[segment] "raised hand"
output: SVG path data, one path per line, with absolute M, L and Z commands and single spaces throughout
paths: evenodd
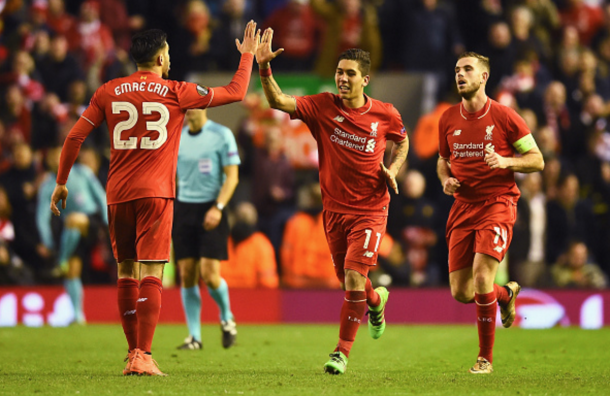
M 387 168 L 385 167 L 383 163 L 380 163 L 380 166 L 383 173 L 387 181 L 390 186 L 394 191 L 397 195 L 399 193 L 398 188 L 398 186 L 396 180 L 396 175 L 391 171 Z
M 235 40 L 237 48 L 241 54 L 247 53 L 256 54 L 259 46 L 260 38 L 260 30 L 256 30 L 257 24 L 252 19 L 246 26 L 244 31 L 244 35 L 243 42 L 241 42 L 237 39 Z
M 273 29 L 267 28 L 263 33 L 260 44 L 256 53 L 256 59 L 259 66 L 268 67 L 268 63 L 275 58 L 285 50 L 281 48 L 273 52 L 272 49 Z
M 66 209 L 66 201 L 68 194 L 68 190 L 66 186 L 57 184 L 52 194 L 50 208 L 55 216 L 59 216 L 60 212 L 56 205 L 59 201 L 63 201 L 62 204 L 62 209 Z

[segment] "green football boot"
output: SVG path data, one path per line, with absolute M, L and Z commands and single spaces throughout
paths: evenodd
M 388 300 L 389 294 L 388 290 L 382 286 L 375 288 L 375 291 L 379 294 L 381 301 L 378 307 L 368 307 L 369 311 L 367 312 L 368 318 L 368 328 L 370 336 L 374 339 L 378 339 L 383 335 L 386 326 L 384 314 L 386 304 Z
M 340 351 L 337 351 L 330 354 L 330 360 L 324 364 L 324 372 L 334 375 L 343 374 L 345 373 L 348 360 L 346 356 Z

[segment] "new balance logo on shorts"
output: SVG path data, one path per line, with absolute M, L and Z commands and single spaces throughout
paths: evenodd
M 368 251 L 366 251 L 363 255 L 363 256 L 368 258 L 372 258 L 374 254 L 374 252 Z
M 139 302 L 144 302 L 148 299 L 146 298 L 140 298 L 136 301 Z

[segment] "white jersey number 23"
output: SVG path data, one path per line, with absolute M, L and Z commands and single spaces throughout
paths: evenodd
M 160 114 L 160 118 L 155 121 L 146 121 L 146 127 L 148 131 L 157 131 L 159 135 L 158 139 L 153 140 L 149 137 L 142 137 L 139 148 L 152 150 L 157 149 L 163 145 L 167 139 L 167 131 L 166 127 L 170 117 L 169 111 L 165 105 L 155 102 L 142 102 L 142 114 L 149 115 L 155 112 Z M 138 149 L 137 137 L 132 136 L 125 140 L 121 140 L 121 134 L 125 131 L 132 129 L 136 124 L 139 116 L 138 111 L 135 105 L 129 102 L 112 102 L 112 114 L 119 114 L 126 111 L 130 117 L 128 119 L 117 123 L 113 131 L 113 138 L 114 148 L 118 150 L 123 150 Z

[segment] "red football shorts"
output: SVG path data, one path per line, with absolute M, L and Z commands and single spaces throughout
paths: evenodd
M 337 276 L 340 281 L 344 284 L 344 269 L 354 270 L 366 277 L 371 267 L 377 264 L 378 249 L 386 230 L 387 216 L 357 215 L 345 214 L 323 211 L 326 237 Z
M 163 261 L 168 262 L 170 257 L 174 199 L 165 198 L 143 198 L 135 200 L 116 204 L 108 205 L 109 231 L 115 258 L 119 263 L 125 260 L 144 261 Z
M 480 203 L 470 204 L 455 200 L 448 219 L 446 231 L 446 239 L 449 251 L 449 272 L 472 267 L 475 253 L 481 253 L 492 257 L 500 262 L 504 257 L 512 239 L 514 226 L 517 214 L 517 206 L 516 201 L 513 197 L 499 196 Z

